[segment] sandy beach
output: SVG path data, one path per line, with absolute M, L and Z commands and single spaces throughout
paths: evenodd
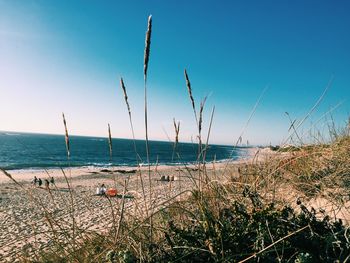
M 118 216 L 125 188 L 125 210 L 127 216 L 145 217 L 145 204 L 149 197 L 150 185 L 152 190 L 153 209 L 156 210 L 163 206 L 168 200 L 174 200 L 186 195 L 186 191 L 191 189 L 196 182 L 197 170 L 193 164 L 189 166 L 165 166 L 151 167 L 151 182 L 148 176 L 148 167 L 135 168 L 131 167 L 116 167 L 102 168 L 92 167 L 67 169 L 29 170 L 23 170 L 9 171 L 16 183 L 1 172 L 0 177 L 0 257 L 7 262 L 13 262 L 20 259 L 20 255 L 25 254 L 29 255 L 38 250 L 49 250 L 54 237 L 51 221 L 58 222 L 61 228 L 56 238 L 71 240 L 63 232 L 69 232 L 73 225 L 80 234 L 94 231 L 101 234 L 108 233 L 113 227 L 113 218 Z M 224 180 L 222 173 L 224 169 L 237 169 L 238 166 L 252 161 L 258 149 L 253 149 L 250 158 L 232 162 L 212 163 L 207 164 L 207 175 L 217 180 Z M 97 187 L 104 183 L 109 188 L 116 188 L 118 196 L 113 199 L 95 195 Z M 35 176 L 44 180 L 51 177 L 55 178 L 55 185 L 51 184 L 49 188 L 34 186 L 31 182 Z M 166 179 L 169 175 L 170 181 L 161 181 L 162 177 Z
M 12 262 L 21 261 L 23 255 L 32 259 L 37 251 L 54 252 L 52 247 L 57 247 L 57 242 L 63 246 L 72 245 L 73 236 L 77 239 L 94 234 L 106 236 L 116 231 L 116 224 L 120 217 L 122 204 L 125 220 L 131 217 L 141 220 L 147 218 L 147 211 L 158 211 L 168 203 L 186 197 L 198 182 L 198 168 L 194 165 L 187 166 L 150 166 L 150 178 L 147 165 L 139 168 L 129 167 L 112 167 L 104 168 L 94 167 L 39 170 L 23 170 L 9 171 L 13 179 L 8 178 L 5 174 L 0 173 L 0 254 L 1 262 Z M 211 181 L 218 181 L 223 184 L 239 173 L 238 168 L 254 163 L 267 161 L 271 158 L 286 158 L 286 153 L 276 153 L 267 148 L 261 149 L 255 148 L 250 151 L 250 157 L 235 161 L 216 163 L 208 163 L 205 170 L 207 178 Z M 305 204 L 316 208 L 324 206 L 327 213 L 334 210 L 332 204 L 321 196 Z M 290 205 L 294 203 L 299 194 L 287 185 L 279 190 L 282 198 L 289 199 Z M 107 188 L 117 188 L 117 197 L 96 196 L 96 188 L 104 183 Z M 46 188 L 44 184 L 40 187 L 32 185 L 33 176 L 43 179 L 55 178 L 55 183 Z M 350 216 L 346 205 L 336 212 L 336 216 L 348 224 Z M 79 247 L 79 241 L 75 244 Z

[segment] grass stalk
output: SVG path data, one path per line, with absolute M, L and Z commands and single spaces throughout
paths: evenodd
M 121 208 L 120 216 L 118 222 L 117 230 L 116 235 L 116 240 L 118 239 L 122 223 L 123 217 L 124 217 L 125 203 L 125 196 L 126 192 L 127 182 L 128 181 L 124 180 L 124 188 L 122 197 Z
M 70 157 L 70 144 L 68 132 L 67 125 L 64 113 L 62 113 L 64 127 L 65 129 L 65 140 L 67 155 L 68 160 Z
M 205 175 L 206 179 L 206 183 L 208 183 L 208 177 L 206 171 L 206 156 L 209 145 L 210 132 L 211 132 L 212 125 L 215 109 L 215 105 L 212 109 L 209 125 L 208 132 L 204 149 L 203 150 L 203 171 Z
M 149 204 L 151 207 L 152 199 L 152 183 L 151 179 L 150 160 L 149 146 L 148 129 L 148 116 L 147 95 L 147 75 L 150 53 L 151 38 L 152 30 L 152 17 L 151 14 L 148 18 L 148 24 L 147 28 L 145 41 L 144 60 L 144 113 L 145 129 L 146 149 L 146 153 L 148 168 L 149 190 Z M 150 218 L 150 239 L 152 242 L 153 232 L 153 227 L 152 216 Z M 151 213 L 152 214 L 152 210 Z
M 174 157 L 177 147 L 179 140 L 180 123 L 180 122 L 175 123 L 177 122 L 176 121 L 174 117 L 173 119 L 173 123 L 175 132 L 175 138 L 173 148 L 172 158 L 172 162 L 174 161 Z
M 113 150 L 112 139 L 111 134 L 110 125 L 108 122 L 108 142 L 109 146 L 110 160 L 112 160 Z
M 197 126 L 198 128 L 198 120 L 195 104 L 194 98 L 192 92 L 191 82 L 190 82 L 187 72 L 186 68 L 184 71 L 184 72 L 186 83 L 187 88 L 189 96 L 191 103 L 195 118 Z
M 138 168 L 138 175 L 140 179 L 141 186 L 144 200 L 146 201 L 146 196 L 145 191 L 144 184 L 141 171 L 140 162 L 142 162 L 142 160 L 140 156 L 137 151 L 136 142 L 132 117 L 131 108 L 128 99 L 127 91 L 123 78 L 121 78 L 120 81 L 120 86 L 123 92 L 124 98 L 125 103 L 127 108 L 129 119 L 130 126 L 132 134 L 134 151 L 135 153 L 137 166 Z
M 69 189 L 70 197 L 71 205 L 70 203 L 71 209 L 72 227 L 72 239 L 73 247 L 75 247 L 75 234 L 76 236 L 75 229 L 75 224 L 76 226 L 75 220 L 75 216 L 74 199 L 72 193 L 71 187 L 70 186 L 69 181 L 62 167 L 61 170 L 63 174 Z M 65 139 L 67 155 L 68 163 L 70 160 L 70 144 L 68 130 L 66 121 L 64 113 L 62 113 L 63 121 L 65 132 Z
M 307 225 L 303 227 L 283 237 L 278 240 L 267 246 L 263 249 L 246 258 L 243 260 L 239 261 L 239 263 L 242 263 L 250 260 L 251 259 L 255 258 L 256 256 L 273 247 L 277 244 L 290 237 L 300 232 L 306 230 L 304 229 L 309 228 L 309 225 Z
M 329 89 L 332 85 L 334 78 L 334 76 L 332 75 L 328 83 L 323 91 L 321 95 L 313 106 L 307 113 L 302 120 L 299 121 L 296 126 L 292 133 L 290 133 L 286 140 L 285 139 L 284 144 L 287 143 L 288 143 L 289 139 L 293 136 L 294 132 L 295 131 L 299 129 L 303 124 L 311 115 L 321 102 Z

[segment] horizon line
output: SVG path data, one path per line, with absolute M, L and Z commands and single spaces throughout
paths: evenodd
M 14 131 L 0 130 L 0 134 L 1 134 L 5 133 L 4 135 L 8 135 L 6 133 L 21 134 L 25 134 L 44 135 L 65 136 L 63 133 L 55 133 L 39 132 L 19 131 Z M 267 147 L 267 145 L 248 145 L 250 146 L 244 145 L 237 146 L 226 144 L 222 144 L 212 143 L 208 145 L 223 146 L 224 146 L 236 148 L 244 148 L 263 147 Z M 69 137 L 73 136 L 76 137 L 81 137 L 100 138 L 104 138 L 108 140 L 108 136 L 103 137 L 103 136 L 88 135 L 70 134 L 69 133 Z M 135 139 L 130 138 L 112 137 L 112 139 L 131 140 L 141 141 L 145 141 L 145 139 L 139 139 L 135 138 Z M 174 143 L 173 141 L 169 141 L 153 139 L 148 140 L 150 141 L 159 142 Z M 189 144 L 198 144 L 197 142 L 193 142 L 181 141 L 178 143 Z

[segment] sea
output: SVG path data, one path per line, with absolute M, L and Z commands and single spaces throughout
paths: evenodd
M 0 167 L 7 170 L 32 169 L 42 169 L 70 167 L 99 167 L 122 166 L 133 167 L 137 166 L 138 160 L 141 165 L 147 165 L 146 145 L 144 140 L 119 139 L 115 138 L 112 139 L 112 156 L 110 155 L 108 139 L 99 137 L 75 136 L 69 136 L 70 146 L 70 156 L 68 159 L 66 148 L 65 139 L 64 135 L 55 135 L 9 132 L 0 132 Z M 154 141 L 149 141 L 150 164 L 169 165 L 179 165 L 196 163 L 198 154 L 198 145 L 194 143 L 179 143 L 174 151 L 174 142 Z M 220 145 L 209 145 L 206 156 L 206 161 L 211 162 L 214 160 L 218 162 L 229 159 L 234 160 L 247 157 L 249 150 L 247 147 L 241 147 L 233 148 L 232 146 Z M 135 146 L 139 157 L 136 157 Z

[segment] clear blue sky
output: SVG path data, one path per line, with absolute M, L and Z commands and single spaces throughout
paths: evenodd
M 209 95 L 205 113 L 206 128 L 212 106 L 216 106 L 211 142 L 229 144 L 236 141 L 255 103 L 265 86 L 269 86 L 242 139 L 255 144 L 279 143 L 287 134 L 289 122 L 285 112 L 300 120 L 315 103 L 334 73 L 334 81 L 325 98 L 310 119 L 301 129 L 306 132 L 315 121 L 332 107 L 343 102 L 332 114 L 338 126 L 344 124 L 350 112 L 350 1 L 214 1 L 153 0 L 145 1 L 100 1 L 0 0 L 0 130 L 9 130 L 52 133 L 63 133 L 61 112 L 65 112 L 71 134 L 106 136 L 107 132 L 107 122 L 111 124 L 113 137 L 131 138 L 128 117 L 119 85 L 119 77 L 123 75 L 128 91 L 135 124 L 136 138 L 144 138 L 143 115 L 143 59 L 144 41 L 148 15 L 153 14 L 153 29 L 149 75 L 149 105 L 150 139 L 166 140 L 165 130 L 172 138 L 174 134 L 172 123 L 173 117 L 181 121 L 180 140 L 189 142 L 195 134 L 195 122 L 185 84 L 183 69 L 187 68 L 192 84 L 195 98 L 198 103 L 202 97 Z M 327 120 L 322 120 L 316 126 L 321 132 L 325 130 Z

